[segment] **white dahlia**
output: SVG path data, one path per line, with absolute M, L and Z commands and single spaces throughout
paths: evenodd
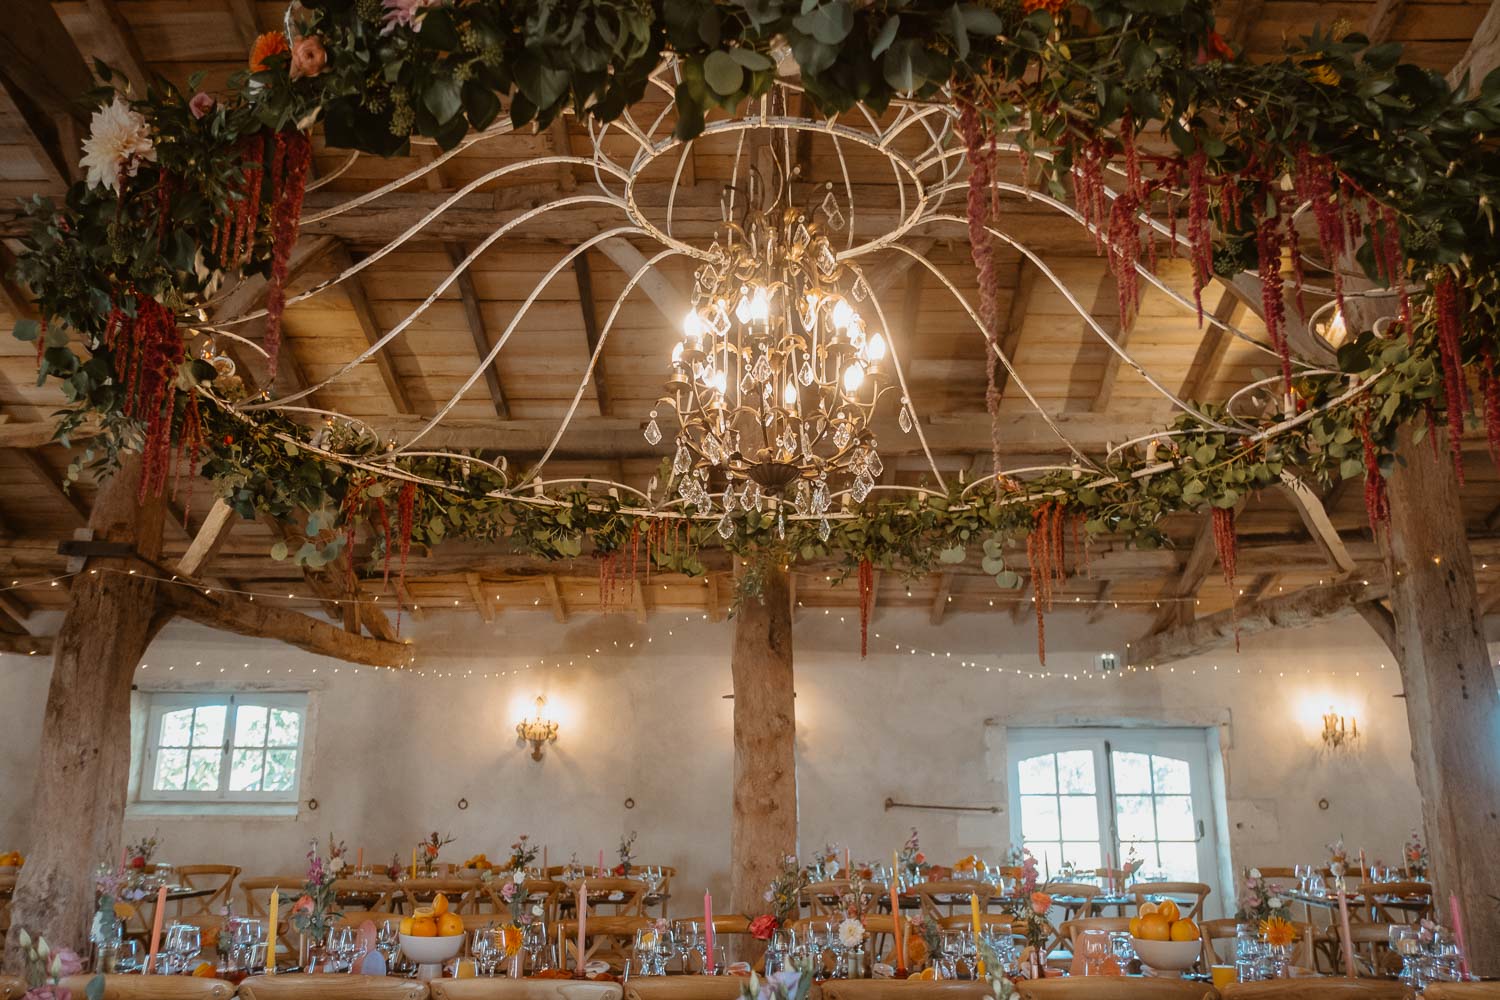
M 92 114 L 90 135 L 83 142 L 84 155 L 80 163 L 87 170 L 87 181 L 90 186 L 102 186 L 118 192 L 121 175 L 134 177 L 141 162 L 156 162 L 156 154 L 148 125 L 142 115 L 133 109 L 117 94 L 112 103 Z

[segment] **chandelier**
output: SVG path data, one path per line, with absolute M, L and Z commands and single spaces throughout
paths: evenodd
M 855 503 L 867 498 L 883 468 L 871 426 L 879 397 L 887 388 L 885 335 L 868 328 L 856 305 L 871 294 L 858 272 L 839 261 L 828 236 L 845 222 L 831 190 L 812 216 L 787 204 L 783 192 L 760 209 L 747 209 L 740 222 L 725 221 L 696 276 L 692 307 L 684 317 L 681 341 L 674 346 L 665 391 L 645 433 L 654 445 L 659 439 L 658 408 L 670 405 L 679 421 L 672 472 L 680 497 L 703 513 L 714 510 L 710 487 L 723 481 L 720 533 L 726 538 L 733 533 L 732 511 L 776 506 L 781 530 L 780 503 L 787 500 L 797 514 L 822 518 L 820 533 L 827 536 L 831 491 L 846 487 Z M 748 204 L 753 204 L 759 174 L 752 172 Z

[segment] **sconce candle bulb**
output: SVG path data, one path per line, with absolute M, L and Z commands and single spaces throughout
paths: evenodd
M 556 742 L 558 733 L 558 722 L 544 717 L 545 697 L 539 696 L 535 699 L 536 713 L 533 718 L 519 722 L 515 729 L 521 742 L 529 744 L 531 748 L 531 756 L 534 761 L 542 761 L 544 744 Z

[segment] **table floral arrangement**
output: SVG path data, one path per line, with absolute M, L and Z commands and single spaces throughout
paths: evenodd
M 634 866 L 634 845 L 638 835 L 636 831 L 631 831 L 628 836 L 622 835 L 617 850 L 618 862 L 612 870 L 612 874 L 617 877 L 628 877 Z
M 1239 899 L 1239 908 L 1235 915 L 1237 920 L 1246 921 L 1263 921 L 1280 913 L 1284 906 L 1284 901 L 1258 868 L 1247 868 L 1244 872 L 1242 887 Z
M 308 867 L 302 893 L 292 906 L 291 923 L 311 948 L 321 948 L 334 924 L 344 915 L 338 908 L 337 897 L 332 886 L 338 876 L 331 866 L 331 861 L 320 853 L 317 841 L 312 841 L 307 853 Z M 335 859 L 342 858 L 343 843 L 335 843 L 330 835 L 330 855 Z
M 809 884 L 807 874 L 795 855 L 788 854 L 783 857 L 780 871 L 770 884 L 763 897 L 770 908 L 770 913 L 766 914 L 774 922 L 769 924 L 759 917 L 759 933 L 752 921 L 752 933 L 763 934 L 767 940 L 776 929 L 794 919 L 800 910 L 800 892 Z
M 1330 868 L 1334 870 L 1334 875 L 1340 875 L 1346 870 L 1349 857 L 1348 851 L 1342 837 L 1325 845 L 1329 858 Z
M 1018 901 L 1007 908 L 1006 912 L 1023 924 L 1023 932 L 1030 952 L 1038 955 L 1038 966 L 1045 966 L 1044 952 L 1048 938 L 1053 929 L 1046 915 L 1052 904 L 1052 896 L 1038 890 L 1039 876 L 1036 859 L 1029 849 L 1023 848 L 1020 853 L 1020 873 L 1017 892 Z
M 125 852 L 128 866 L 135 869 L 143 869 L 149 866 L 161 842 L 159 833 L 155 833 L 135 843 L 127 845 Z
M 1413 829 L 1409 838 L 1403 849 L 1403 862 L 1406 873 L 1413 878 L 1421 879 L 1426 877 L 1430 866 L 1429 854 L 1421 835 L 1418 830 Z
M 534 865 L 538 855 L 538 850 L 535 845 L 531 843 L 529 834 L 523 833 L 510 846 L 511 853 L 506 863 L 506 867 L 513 871 L 524 870 Z
M 928 863 L 924 853 L 920 849 L 918 828 L 913 827 L 909 837 L 898 854 L 899 873 L 907 879 L 909 883 L 914 884 L 927 880 Z
M 393 853 L 391 860 L 381 871 L 388 878 L 393 881 L 400 880 L 406 873 L 400 862 L 399 855 Z
M 414 865 L 414 876 L 430 878 L 436 875 L 439 855 L 442 848 L 455 840 L 452 835 L 440 835 L 437 831 L 433 831 L 424 840 L 419 842 L 416 849 L 416 861 Z
M 1272 916 L 1259 921 L 1258 928 L 1261 939 L 1270 947 L 1273 965 L 1273 976 L 1279 978 L 1290 974 L 1290 953 L 1298 933 L 1296 925 L 1286 918 L 1279 916 Z
M 813 981 L 810 965 L 805 962 L 795 962 L 792 968 L 763 977 L 753 972 L 741 985 L 740 1000 L 807 1000 Z
M 18 932 L 18 942 L 22 952 L 23 978 L 27 985 L 25 1000 L 71 1000 L 71 991 L 59 985 L 63 977 L 82 974 L 83 964 L 75 953 L 66 948 L 53 951 L 44 937 L 33 938 L 23 927 Z M 87 987 L 88 1000 L 102 1000 L 104 981 L 102 976 L 96 976 Z
M 905 965 L 909 970 L 917 970 L 932 957 L 941 953 L 941 930 L 936 921 L 921 913 L 905 918 L 903 937 Z

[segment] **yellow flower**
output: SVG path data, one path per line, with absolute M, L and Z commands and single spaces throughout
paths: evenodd
M 1331 67 L 1325 64 L 1319 64 L 1308 68 L 1308 77 L 1314 82 L 1326 86 L 1338 86 L 1341 82 L 1341 76 Z
M 1275 946 L 1283 946 L 1290 945 L 1297 938 L 1297 930 L 1295 924 L 1283 917 L 1271 917 L 1260 922 L 1259 929 L 1262 938 L 1269 944 Z

